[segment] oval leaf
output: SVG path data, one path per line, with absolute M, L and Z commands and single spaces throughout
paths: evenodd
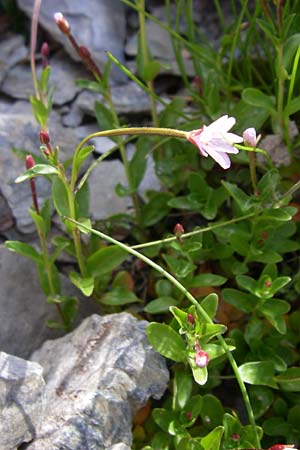
M 146 333 L 150 343 L 159 353 L 166 357 L 175 361 L 180 362 L 185 360 L 185 345 L 183 339 L 177 334 L 175 330 L 169 326 L 165 324 L 155 323 L 150 323 L 146 329 Z
M 244 382 L 254 385 L 264 385 L 269 386 L 276 389 L 278 388 L 274 378 L 274 363 L 267 361 L 260 361 L 256 362 L 252 362 L 246 363 L 239 367 L 239 372 Z

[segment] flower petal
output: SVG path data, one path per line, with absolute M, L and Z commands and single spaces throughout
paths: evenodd
M 227 169 L 230 167 L 231 163 L 229 156 L 228 157 L 227 153 L 219 151 L 216 151 L 214 147 L 210 146 L 205 146 L 205 149 L 206 151 L 222 168 Z

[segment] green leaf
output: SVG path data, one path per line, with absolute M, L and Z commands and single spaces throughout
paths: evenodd
M 280 208 L 266 209 L 263 213 L 261 217 L 261 219 L 263 219 L 275 221 L 288 221 L 292 220 L 293 215 L 295 215 L 297 211 L 297 209 L 292 207 L 284 207 Z
M 44 220 L 44 230 L 46 237 L 47 237 L 50 231 L 51 225 L 51 203 L 50 199 L 46 199 L 41 209 L 40 214 Z
M 288 71 L 291 69 L 294 59 L 297 50 L 300 45 L 300 33 L 295 33 L 286 40 L 284 44 L 283 51 L 283 64 L 286 70 Z
M 246 290 L 252 294 L 255 295 L 256 287 L 257 289 L 257 284 L 256 280 L 248 276 L 244 275 L 239 275 L 236 277 L 236 281 L 239 287 Z
M 34 247 L 28 244 L 18 241 L 14 241 L 8 240 L 4 243 L 5 247 L 11 251 L 15 252 L 30 259 L 36 263 L 42 263 L 43 261 L 42 255 L 39 254 Z
M 292 430 L 292 426 L 286 422 L 283 418 L 279 417 L 274 417 L 267 419 L 263 424 L 264 433 L 270 436 L 287 436 Z
M 204 273 L 199 275 L 195 275 L 192 280 L 189 284 L 189 287 L 193 287 L 212 286 L 219 286 L 223 284 L 227 281 L 227 280 L 228 279 L 222 276 L 208 273 Z
M 192 391 L 193 386 L 192 379 L 190 375 L 187 371 L 181 370 L 176 370 L 174 378 L 174 392 L 175 410 L 180 410 L 184 408 L 187 404 L 190 398 Z M 202 406 L 202 400 L 200 396 L 201 401 L 200 402 Z M 199 412 L 201 408 L 200 406 Z M 188 410 L 188 405 L 187 408 Z
M 37 97 L 30 96 L 30 102 L 32 107 L 33 113 L 37 122 L 39 123 L 42 129 L 44 129 L 47 123 L 49 112 L 50 112 L 43 102 L 43 101 L 36 98 Z
M 293 98 L 286 106 L 284 110 L 285 115 L 289 116 L 293 114 L 294 114 L 300 110 L 300 96 L 296 96 L 298 97 Z
M 248 383 L 254 385 L 263 385 L 271 387 L 277 389 L 278 387 L 275 381 L 274 372 L 274 363 L 267 361 L 259 361 L 257 362 L 250 362 L 244 364 L 239 367 L 239 371 L 240 375 L 245 383 Z
M 170 311 L 173 315 L 179 324 L 182 328 L 186 325 L 187 321 L 187 316 L 188 314 L 177 307 L 175 306 L 171 306 L 170 309 Z
M 174 419 L 175 421 L 175 416 L 172 412 L 172 411 L 162 408 L 155 408 L 152 413 L 155 423 L 164 431 L 168 433 L 170 424 Z
M 76 174 L 78 173 L 79 169 L 87 157 L 93 152 L 95 148 L 93 145 L 88 145 L 90 146 L 83 147 L 76 153 L 74 158 L 73 161 L 74 170 Z
M 50 295 L 60 295 L 60 282 L 59 273 L 57 268 L 54 263 L 51 266 L 51 271 L 50 269 L 51 275 L 51 284 L 49 281 L 48 275 L 45 270 L 44 261 L 42 261 L 37 265 L 39 278 L 41 286 L 45 295 L 47 296 Z
M 253 311 L 256 307 L 258 302 L 258 299 L 254 296 L 250 294 L 245 293 L 235 289 L 228 288 L 225 289 L 223 289 L 222 294 L 223 297 L 226 302 L 245 312 L 249 313 Z
M 113 245 L 114 246 L 108 246 L 101 248 L 91 255 L 87 260 L 87 267 L 88 273 L 92 276 L 97 277 L 108 273 L 113 271 L 117 267 L 126 259 L 128 254 L 117 246 Z
M 147 156 L 150 149 L 150 142 L 146 138 L 142 137 L 137 141 L 135 153 L 129 163 L 129 168 L 132 186 L 135 189 L 137 189 L 143 179 L 147 166 Z
M 223 426 L 218 426 L 208 434 L 205 437 L 201 438 L 201 445 L 203 446 L 204 450 L 219 450 L 220 448 L 221 441 L 224 431 L 224 430 Z
M 39 215 L 34 208 L 30 208 L 29 213 L 33 220 L 35 224 L 37 230 L 42 233 L 46 235 L 46 225 L 44 220 L 40 213 Z
M 270 407 L 274 400 L 274 396 L 273 392 L 270 387 L 262 386 L 250 386 L 248 390 L 249 390 L 249 395 L 255 418 L 257 419 L 263 416 Z
M 133 303 L 141 302 L 141 300 L 130 290 L 124 287 L 118 286 L 116 287 L 115 287 L 110 291 L 105 294 L 100 298 L 100 302 L 103 304 L 111 306 L 120 306 Z
M 164 254 L 163 257 L 164 259 L 167 263 L 170 270 L 176 277 L 181 278 L 186 278 L 187 276 L 195 271 L 196 267 L 195 265 L 189 262 L 188 262 L 184 259 L 169 255 Z
M 300 367 L 291 367 L 286 370 L 286 372 L 275 377 L 276 382 L 277 382 L 282 390 L 292 392 L 300 392 Z
M 48 86 L 51 69 L 51 66 L 49 65 L 45 67 L 44 67 L 42 71 L 41 72 L 40 78 L 38 82 L 38 85 L 41 92 L 47 92 L 48 90 Z
M 263 108 L 268 110 L 271 112 L 275 112 L 275 99 L 273 96 L 269 96 L 263 93 L 263 92 L 256 88 L 247 88 L 243 90 L 242 95 L 242 99 L 247 103 L 250 105 Z
M 25 171 L 24 174 L 16 178 L 15 183 L 19 183 L 39 175 L 56 175 L 60 172 L 54 167 L 48 164 L 36 164 L 35 166 Z
M 88 297 L 92 294 L 94 287 L 94 278 L 90 277 L 86 278 L 82 278 L 77 272 L 69 272 L 69 277 L 73 284 L 79 289 L 80 289 L 83 294 Z
M 166 216 L 167 216 L 171 208 L 168 204 L 168 202 L 172 197 L 172 193 L 162 192 L 158 192 L 153 195 L 151 199 L 147 204 L 142 207 L 141 214 L 142 218 L 143 226 L 148 227 L 154 225 Z
M 53 178 L 52 187 L 52 196 L 55 207 L 57 211 L 60 216 L 69 216 L 69 203 L 68 192 L 66 187 L 62 180 L 58 177 Z
M 89 215 L 89 187 L 88 183 L 85 183 L 80 190 L 76 192 L 75 196 L 76 216 L 77 217 L 88 217 Z
M 144 81 L 145 81 L 149 82 L 154 80 L 156 78 L 160 71 L 161 66 L 160 62 L 154 60 L 150 60 L 152 61 L 147 62 L 144 67 Z
M 100 102 L 96 101 L 94 107 L 94 109 L 97 121 L 99 126 L 101 130 L 107 130 L 115 128 L 115 125 L 113 116 L 110 110 Z M 116 139 L 116 138 L 110 138 L 115 140 L 116 140 Z M 118 140 L 120 140 L 119 136 L 117 139 Z
M 213 395 L 207 394 L 202 397 L 203 401 L 203 405 L 201 409 L 200 414 L 203 424 L 207 429 L 211 430 L 219 426 L 223 422 L 224 409 L 219 399 Z
M 243 213 L 244 212 L 249 211 L 250 207 L 251 209 L 253 205 L 253 199 L 247 195 L 239 188 L 236 185 L 222 180 L 222 184 L 229 193 L 230 195 L 235 201 Z
M 201 305 L 203 308 L 207 313 L 211 319 L 214 319 L 215 316 L 218 308 L 218 298 L 217 294 L 213 293 L 207 296 L 202 300 Z
M 265 301 L 259 308 L 259 311 L 263 314 L 279 333 L 284 334 L 286 331 L 286 324 L 282 315 L 286 313 L 290 310 L 290 304 L 283 300 L 273 299 L 275 298 Z
M 145 312 L 152 314 L 157 314 L 167 312 L 169 311 L 169 307 L 173 305 L 177 305 L 179 302 L 175 298 L 166 296 L 167 297 L 160 297 L 156 299 L 149 302 L 144 309 Z
M 146 329 L 146 333 L 150 343 L 159 353 L 168 358 L 178 362 L 184 361 L 186 357 L 185 352 L 185 345 L 183 339 L 169 326 L 165 324 L 157 323 L 150 323 Z
M 208 374 L 207 367 L 202 368 L 198 367 L 195 363 L 194 358 L 189 358 L 189 363 L 192 370 L 193 376 L 194 379 L 196 383 L 200 385 L 204 385 L 207 381 L 208 377 Z
M 170 281 L 169 281 L 165 279 L 159 279 L 155 284 L 155 290 L 158 297 L 170 297 L 172 296 L 173 286 Z

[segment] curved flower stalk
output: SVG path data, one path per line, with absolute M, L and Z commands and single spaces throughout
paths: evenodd
M 232 144 L 243 142 L 243 138 L 233 133 L 228 132 L 234 125 L 237 120 L 233 117 L 228 117 L 228 115 L 224 115 L 206 127 L 205 124 L 201 129 L 192 131 L 187 134 L 187 139 L 197 147 L 201 155 L 206 157 L 211 156 L 222 168 L 227 169 L 231 166 L 231 162 L 228 154 L 236 154 L 240 151 Z

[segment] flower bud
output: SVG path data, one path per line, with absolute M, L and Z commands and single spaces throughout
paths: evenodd
M 187 316 L 187 321 L 192 325 L 194 325 L 195 321 L 195 319 L 192 313 L 191 315 L 190 312 Z
M 183 226 L 179 223 L 177 223 L 174 228 L 173 231 L 177 239 L 180 239 L 183 234 L 184 234 L 184 230 Z
M 269 450 L 294 450 L 295 448 L 295 446 L 294 445 L 286 444 L 276 444 L 271 447 L 267 449 Z
M 240 439 L 240 435 L 237 433 L 232 433 L 231 438 L 233 441 L 239 441 Z
M 244 144 L 247 146 L 255 148 L 257 145 L 262 135 L 256 136 L 256 132 L 255 128 L 248 128 L 243 132 L 243 136 Z
M 41 130 L 39 134 L 40 142 L 45 145 L 48 145 L 50 142 L 50 138 L 49 133 L 43 130 Z
M 47 42 L 44 42 L 41 47 L 41 55 L 45 58 L 47 58 L 49 55 L 49 46 Z
M 27 155 L 25 161 L 25 166 L 27 170 L 35 166 L 35 162 L 33 157 L 31 156 L 33 155 Z
M 195 358 L 195 364 L 200 368 L 202 368 L 207 367 L 209 360 L 209 356 L 206 352 L 202 350 L 198 350 L 196 353 Z
M 191 411 L 187 411 L 186 414 L 186 418 L 188 421 L 192 420 L 193 416 L 193 413 Z
M 54 19 L 57 25 L 61 32 L 69 36 L 71 28 L 69 23 L 64 17 L 62 13 L 58 12 L 54 14 Z

